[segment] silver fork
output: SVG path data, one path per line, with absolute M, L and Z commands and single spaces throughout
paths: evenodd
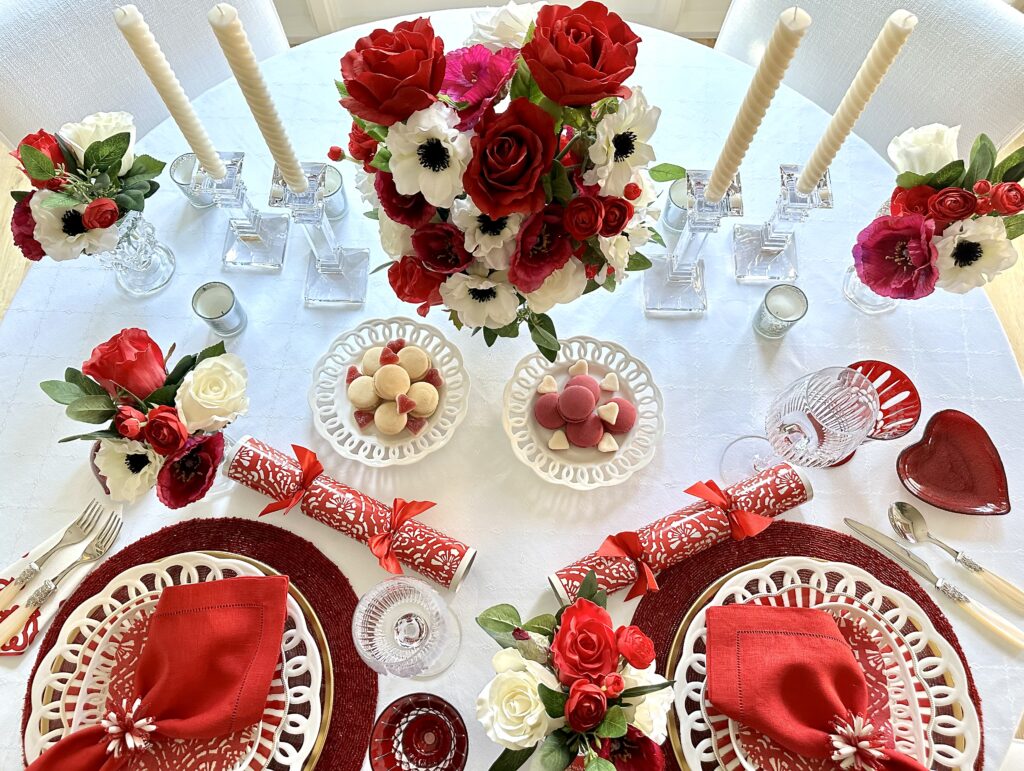
M 60 540 L 50 549 L 23 569 L 24 570 L 0 591 L 0 612 L 10 607 L 21 590 L 39 574 L 41 569 L 50 558 L 58 551 L 64 548 L 81 542 L 91 534 L 96 524 L 105 510 L 97 501 L 93 500 L 82 512 L 80 516 L 66 528 Z
M 5 645 L 20 632 L 33 613 L 49 599 L 63 580 L 80 565 L 94 562 L 104 556 L 116 540 L 121 530 L 123 522 L 120 513 L 115 511 L 108 516 L 100 531 L 84 549 L 78 560 L 57 574 L 54 578 L 45 580 L 41 586 L 34 591 L 23 605 L 17 608 L 0 623 L 0 648 Z

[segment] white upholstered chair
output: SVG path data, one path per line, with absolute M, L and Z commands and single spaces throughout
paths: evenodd
M 140 136 L 166 117 L 168 113 L 112 19 L 117 2 L 109 0 L 27 0 L 23 2 L 0 2 L 0 140 L 11 147 L 27 134 L 43 128 L 53 132 L 65 122 L 76 121 L 92 112 L 125 110 L 134 114 Z M 229 76 L 229 70 L 208 23 L 207 14 L 215 0 L 135 0 L 188 94 L 194 96 Z M 231 0 L 238 10 L 257 56 L 262 59 L 287 49 L 287 42 L 272 0 Z
M 970 151 L 969 143 L 983 131 L 1000 147 L 1024 131 L 1024 71 L 1021 58 L 1024 48 L 1024 16 L 1002 0 L 796 0 L 814 20 L 786 75 L 785 82 L 830 112 L 836 108 L 886 18 L 895 10 L 903 7 L 919 16 L 919 24 L 854 129 L 883 155 L 891 138 L 909 127 L 937 122 L 961 126 L 961 154 Z M 715 48 L 751 64 L 757 63 L 779 13 L 795 0 L 733 0 Z

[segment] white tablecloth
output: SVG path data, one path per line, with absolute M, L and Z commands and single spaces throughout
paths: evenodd
M 86 359 L 92 347 L 127 325 L 147 328 L 159 343 L 192 352 L 215 340 L 190 311 L 190 293 L 203 281 L 222 277 L 233 285 L 249 314 L 249 327 L 229 348 L 244 357 L 250 370 L 251 412 L 233 428 L 286 449 L 292 441 L 318 449 L 329 473 L 380 498 L 432 499 L 441 504 L 422 517 L 480 549 L 476 565 L 452 604 L 463 623 L 463 643 L 455 666 L 432 683 L 381 679 L 379 708 L 404 693 L 429 689 L 453 701 L 471 728 L 471 771 L 484 770 L 497 753 L 475 721 L 474 698 L 489 677 L 494 646 L 472 619 L 495 602 L 514 602 L 526 615 L 555 609 L 544 576 L 597 546 L 605 535 L 643 524 L 687 502 L 682 490 L 694 481 L 717 476 L 719 454 L 731 437 L 760 430 L 767 402 L 787 383 L 812 369 L 870 358 L 885 359 L 912 375 L 924 399 L 925 418 L 942 408 L 964 409 L 985 424 L 1007 461 L 1011 491 L 1024 487 L 1024 473 L 1016 461 L 1024 447 L 1024 388 L 1007 342 L 983 291 L 962 298 L 942 293 L 879 318 L 863 316 L 842 298 L 840 288 L 853 240 L 891 190 L 893 172 L 865 143 L 848 140 L 832 168 L 836 210 L 815 212 L 801 235 L 801 285 L 810 297 L 810 314 L 780 343 L 756 338 L 749 322 L 765 287 L 737 285 L 724 252 L 708 264 L 710 311 L 700 320 L 657 320 L 644 317 L 638 277 L 611 296 L 599 291 L 552 313 L 561 335 L 588 334 L 626 344 L 650 366 L 664 394 L 667 431 L 653 464 L 622 486 L 583 494 L 543 482 L 515 459 L 501 428 L 500 403 L 505 380 L 532 344 L 524 337 L 486 349 L 482 339 L 453 331 L 437 310 L 429 318 L 462 348 L 473 383 L 470 413 L 449 446 L 414 466 L 375 470 L 338 458 L 315 436 L 306 399 L 312 366 L 334 336 L 368 318 L 413 313 L 392 296 L 382 272 L 371 277 L 368 301 L 363 309 L 306 309 L 301 296 L 307 255 L 302 237 L 293 239 L 282 275 L 224 274 L 219 261 L 225 225 L 223 213 L 191 209 L 169 181 L 146 211 L 179 260 L 169 288 L 149 300 L 128 299 L 115 289 L 114 278 L 86 257 L 73 264 L 35 264 L 0 327 L 0 389 L 9 403 L 0 416 L 0 566 L 63 524 L 98 490 L 89 473 L 84 443 L 56 444 L 77 428 L 35 385 Z M 749 82 L 751 69 L 695 43 L 645 28 L 634 80 L 663 111 L 655 142 L 658 158 L 696 168 L 710 168 Z M 301 158 L 320 161 L 331 144 L 344 145 L 348 126 L 333 85 L 339 58 L 367 28 L 355 28 L 299 47 L 265 64 L 264 71 Z M 838 529 L 847 515 L 884 527 L 887 502 L 908 497 L 893 469 L 902 441 L 865 445 L 852 464 L 812 474 L 816 499 L 790 517 Z M 748 222 L 762 221 L 774 206 L 779 162 L 804 162 L 827 121 L 824 111 L 783 87 L 742 166 Z M 977 677 L 986 712 L 988 769 L 997 768 L 1024 702 L 1024 660 L 983 634 L 943 598 L 937 599 L 950 614 Z M 217 148 L 247 151 L 245 177 L 256 203 L 265 202 L 271 168 L 268 153 L 233 81 L 195 101 Z M 935 531 L 1010 578 L 1024 580 L 1017 512 L 1005 518 L 966 518 L 923 506 Z M 266 499 L 238 487 L 228 495 L 171 513 L 150 496 L 127 510 L 122 546 L 171 523 L 199 516 L 254 516 Z M 358 594 L 386 577 L 367 549 L 295 513 L 268 519 L 311 539 L 341 566 Z M 20 659 L 0 658 L 0 769 L 20 767 L 19 714 L 34 653 Z M 372 220 L 363 217 L 348 163 L 344 165 L 352 212 L 337 230 L 345 244 L 371 246 L 373 266 L 383 261 Z M 168 162 L 187 148 L 175 125 L 164 122 L 140 146 Z M 435 24 L 452 49 L 469 33 L 468 13 L 436 13 Z M 920 550 L 940 573 L 989 598 L 937 550 Z M 625 623 L 633 608 L 613 599 L 613 615 Z M 195 44 L 215 56 L 212 36 Z

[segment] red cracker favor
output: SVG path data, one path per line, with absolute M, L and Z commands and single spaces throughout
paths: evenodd
M 274 499 L 262 512 L 261 516 L 277 511 L 288 511 L 297 504 L 304 514 L 368 546 L 385 570 L 398 574 L 405 565 L 446 588 L 456 590 L 469 570 L 476 556 L 476 550 L 416 520 L 419 514 L 432 507 L 433 503 L 397 499 L 389 506 L 323 474 L 323 468 L 313 451 L 293 445 L 297 457 L 291 457 L 252 437 L 245 437 L 226 461 L 227 477 Z
M 590 571 L 594 571 L 600 588 L 610 593 L 631 587 L 629 599 L 657 589 L 656 574 L 727 538 L 741 539 L 755 536 L 769 525 L 773 518 L 811 499 L 813 493 L 810 482 L 794 467 L 784 462 L 722 491 L 714 482 L 697 483 L 686 490 L 701 500 L 635 531 L 609 536 L 598 550 L 549 576 L 551 587 L 561 601 L 568 604 L 575 600 L 581 583 Z

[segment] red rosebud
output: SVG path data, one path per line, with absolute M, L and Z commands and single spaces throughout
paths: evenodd
M 21 145 L 27 145 L 39 151 L 49 158 L 56 168 L 65 163 L 65 159 L 55 136 L 41 129 L 37 132 L 26 136 L 18 143 L 18 147 L 9 154 L 23 164 L 20 155 L 20 149 Z M 22 170 L 29 178 L 34 187 L 44 189 L 57 190 L 63 186 L 63 178 L 58 176 L 48 180 L 36 180 L 31 178 L 23 166 Z
M 636 626 L 622 626 L 616 632 L 616 640 L 618 651 L 633 668 L 644 670 L 654 662 L 655 652 L 653 641 Z
M 602 201 L 604 206 L 604 217 L 599 234 L 603 237 L 614 237 L 623 231 L 634 213 L 634 207 L 629 201 L 618 197 L 604 197 Z
M 604 206 L 599 198 L 592 196 L 578 196 L 570 201 L 566 207 L 563 216 L 563 224 L 571 236 L 578 241 L 583 241 L 597 234 L 601 228 L 604 215 Z
M 991 192 L 991 200 L 995 210 L 1004 216 L 1014 215 L 1024 210 L 1024 188 L 1017 182 L 1003 182 L 994 186 Z
M 991 198 L 988 197 L 978 198 L 977 208 L 975 213 L 980 216 L 984 216 L 992 212 L 994 208 Z M 937 228 L 937 232 L 941 232 L 941 230 Z M 941 229 L 944 230 L 945 226 Z
M 619 654 L 610 615 L 602 608 L 589 600 L 579 599 L 565 610 L 551 646 L 552 659 L 561 683 L 570 686 L 581 678 L 592 683 L 601 682 L 605 676 L 616 671 L 619 659 Z
M 978 199 L 973 193 L 958 187 L 948 187 L 939 191 L 930 197 L 928 201 L 929 215 L 934 219 L 941 222 L 950 222 L 969 218 L 976 212 Z
M 927 185 L 922 185 L 907 189 L 898 186 L 891 195 L 890 210 L 892 216 L 902 216 L 909 213 L 913 213 L 928 216 L 928 199 L 937 192 L 935 188 Z
M 82 215 L 82 225 L 88 229 L 104 229 L 113 226 L 117 221 L 120 215 L 118 205 L 111 198 L 98 198 L 88 203 Z
M 33 192 L 14 205 L 11 226 L 13 241 L 22 252 L 26 259 L 33 261 L 40 261 L 45 254 L 43 247 L 34 237 L 35 228 L 36 224 L 30 208 L 30 202 L 35 193 Z
M 337 162 L 342 160 L 345 156 L 344 150 L 339 146 L 332 146 L 328 149 L 327 156 L 331 161 Z
M 614 699 L 619 697 L 625 689 L 625 682 L 621 675 L 617 673 L 610 673 L 603 678 L 602 687 L 609 699 Z
M 118 434 L 127 439 L 133 440 L 138 438 L 141 434 L 146 422 L 146 416 L 140 411 L 128 405 L 119 405 L 114 418 L 114 428 Z
M 989 180 L 978 180 L 973 187 L 973 192 L 979 196 L 986 196 L 991 192 L 993 185 Z
M 364 171 L 368 173 L 373 173 L 377 170 L 370 165 L 378 150 L 378 142 L 354 121 L 348 139 L 348 150 L 352 157 L 362 162 Z
M 565 713 L 566 721 L 570 728 L 578 733 L 585 733 L 594 729 L 602 722 L 607 711 L 607 698 L 605 692 L 598 686 L 583 679 L 579 679 L 572 683 L 565 705 Z
M 97 380 L 116 400 L 119 396 L 118 388 L 124 389 L 139 399 L 144 399 L 164 384 L 166 377 L 164 357 L 160 349 L 144 329 L 131 328 L 123 330 L 95 348 L 90 357 L 82 366 L 83 373 Z
M 584 263 L 585 273 L 586 279 L 594 279 L 601 268 L 598 264 L 594 263 Z
M 171 455 L 180 449 L 189 438 L 189 433 L 174 407 L 166 406 L 159 406 L 151 410 L 146 417 L 144 432 L 145 439 L 156 453 L 162 456 Z
M 624 187 L 624 197 L 628 200 L 633 201 L 640 197 L 642 193 L 642 189 L 639 184 L 631 182 Z

